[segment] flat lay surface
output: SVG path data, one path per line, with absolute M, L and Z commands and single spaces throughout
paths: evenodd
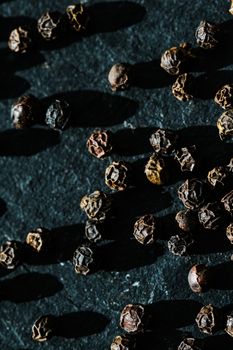
M 52 314 L 59 317 L 62 333 L 43 344 L 44 349 L 68 350 L 109 349 L 113 337 L 122 333 L 118 325 L 121 310 L 128 303 L 152 304 L 151 308 L 159 323 L 152 332 L 141 337 L 141 349 L 175 350 L 182 339 L 187 334 L 203 338 L 195 323 L 195 317 L 202 306 L 211 303 L 220 308 L 233 309 L 233 267 L 230 261 L 232 248 L 224 232 L 204 232 L 189 257 L 174 256 L 167 250 L 167 239 L 177 231 L 173 218 L 182 205 L 177 196 L 177 189 L 185 178 L 173 178 L 167 186 L 156 186 L 146 182 L 124 192 L 113 194 L 114 212 L 99 248 L 101 258 L 92 274 L 86 276 L 76 275 L 72 263 L 72 253 L 83 237 L 85 217 L 78 204 L 83 196 L 98 189 L 111 193 L 104 181 L 105 168 L 113 161 L 125 160 L 135 164 L 144 164 L 153 151 L 149 143 L 150 136 L 157 127 L 177 130 L 184 143 L 198 145 L 202 166 L 198 177 L 203 178 L 214 165 L 227 164 L 232 156 L 232 143 L 220 141 L 216 123 L 223 110 L 213 101 L 215 92 L 224 84 L 233 82 L 233 59 L 232 40 L 227 49 L 211 54 L 192 70 L 199 83 L 198 98 L 185 102 L 178 101 L 172 94 L 171 86 L 175 78 L 159 68 L 160 56 L 165 50 L 182 42 L 188 42 L 195 46 L 195 29 L 203 19 L 224 24 L 224 29 L 233 30 L 233 17 L 228 13 L 230 2 L 222 0 L 202 1 L 168 0 L 102 1 L 84 1 L 95 21 L 89 33 L 75 40 L 68 38 L 59 43 L 40 47 L 25 55 L 15 55 L 7 47 L 8 36 L 12 29 L 24 23 L 32 23 L 48 10 L 64 11 L 70 2 L 66 0 L 20 0 L 0 1 L 0 60 L 1 64 L 0 115 L 0 212 L 1 242 L 11 239 L 23 241 L 30 229 L 43 226 L 53 230 L 58 237 L 53 256 L 42 260 L 26 262 L 11 273 L 1 269 L 0 290 L 4 291 L 0 307 L 0 347 L 4 350 L 38 350 L 42 345 L 31 340 L 31 325 L 42 314 Z M 63 98 L 71 104 L 72 120 L 63 133 L 38 125 L 28 130 L 16 130 L 11 127 L 10 106 L 17 97 L 31 93 L 46 103 L 54 97 Z M 161 218 L 162 226 L 162 237 L 155 245 L 144 247 L 133 238 L 133 224 L 138 217 L 149 213 Z M 138 84 L 125 92 L 112 92 L 108 84 L 107 75 L 112 65 L 118 62 L 134 64 L 141 75 Z M 88 154 L 86 142 L 91 133 L 98 128 L 111 130 L 118 145 L 118 151 L 102 161 Z M 188 286 L 187 277 L 190 267 L 197 262 L 216 267 L 216 285 L 206 293 L 197 296 Z M 205 337 L 207 349 L 233 349 L 233 340 L 227 335 L 222 332 Z

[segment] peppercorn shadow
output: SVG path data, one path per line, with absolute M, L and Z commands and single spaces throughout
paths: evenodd
M 233 263 L 232 261 L 228 261 L 217 265 L 212 267 L 210 267 L 210 279 L 211 277 L 210 284 L 210 288 L 214 289 L 225 290 L 232 290 L 233 288 L 233 274 L 232 276 Z
M 22 94 L 27 90 L 30 88 L 30 84 L 25 79 L 15 75 L 9 74 L 5 72 L 1 72 L 0 74 L 0 78 L 3 83 L 3 87 L 0 91 L 0 98 L 1 100 L 11 98 L 15 98 Z
M 190 336 L 187 332 L 184 332 L 179 330 L 169 329 L 169 333 L 167 328 L 163 330 L 159 329 L 158 331 L 148 332 L 141 334 L 136 335 L 136 350 L 151 350 L 152 346 L 152 344 L 156 344 L 156 349 L 159 350 L 177 349 L 182 340 L 187 337 Z
M 190 255 L 206 255 L 212 253 L 227 252 L 231 250 L 232 249 L 231 245 L 222 231 L 222 230 L 202 230 L 200 229 L 199 233 L 197 230 L 195 241 L 193 245 L 190 249 Z
M 233 346 L 233 340 L 229 335 L 225 334 L 221 335 L 217 335 L 209 337 L 206 337 L 204 340 L 205 350 L 217 350 L 221 348 L 225 350 L 232 350 Z

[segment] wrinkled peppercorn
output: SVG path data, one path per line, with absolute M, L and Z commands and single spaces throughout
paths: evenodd
M 123 63 L 121 63 L 113 65 L 109 72 L 108 76 L 108 80 L 110 84 L 112 91 L 124 90 L 129 88 L 131 85 L 133 81 L 132 73 L 132 69 L 131 65 Z
M 180 256 L 187 255 L 188 253 L 189 248 L 193 245 L 194 241 L 194 240 L 191 234 L 186 232 L 183 232 L 177 235 L 171 236 L 169 240 L 168 241 L 168 248 L 169 250 L 172 254 Z
M 169 155 L 174 152 L 177 140 L 177 136 L 173 131 L 164 129 L 159 129 L 151 135 L 150 139 L 150 143 L 156 153 L 160 153 L 163 155 Z
M 30 47 L 31 45 L 31 39 L 28 30 L 21 27 L 18 27 L 11 32 L 8 41 L 8 46 L 10 49 L 11 50 L 16 53 L 26 53 Z
M 229 336 L 230 335 L 232 338 L 233 336 L 233 313 L 232 313 L 228 315 L 227 314 L 227 318 L 225 330 Z
M 164 159 L 160 156 L 156 154 L 153 154 L 149 159 L 145 167 L 145 173 L 148 180 L 152 183 L 156 185 L 162 185 L 168 181 L 169 175 L 168 177 L 168 172 L 167 165 Z
M 85 32 L 88 26 L 89 21 L 90 19 L 86 8 L 81 4 L 77 4 L 73 5 L 69 5 L 66 9 L 66 13 L 68 17 L 69 22 L 71 26 L 75 31 L 79 33 L 81 32 Z
M 118 162 L 114 162 L 112 163 L 106 168 L 105 173 L 105 184 L 109 187 L 114 190 L 121 191 L 125 190 L 129 185 L 130 183 L 130 165 L 125 162 L 120 161 Z
M 135 349 L 136 347 L 136 339 L 131 335 L 125 334 L 127 335 L 117 336 L 113 339 L 113 341 L 111 345 L 111 350 L 128 350 Z
M 48 249 L 48 245 L 51 238 L 51 231 L 45 228 L 36 228 L 28 233 L 26 238 L 26 242 L 31 248 L 39 253 L 44 251 Z
M 40 17 L 37 23 L 38 32 L 40 33 L 43 38 L 47 41 L 52 41 L 58 39 L 61 35 L 64 30 L 64 26 L 65 24 L 62 16 L 59 12 L 55 11 L 53 12 L 47 12 Z
M 233 174 L 233 159 L 232 157 L 227 166 L 228 171 Z
M 63 130 L 67 124 L 70 118 L 71 113 L 69 104 L 65 101 L 55 100 L 48 108 L 46 112 L 46 114 L 45 123 L 50 127 L 56 130 Z
M 230 175 L 227 169 L 228 168 L 226 168 L 222 166 L 218 166 L 209 171 L 208 174 L 207 178 L 209 182 L 215 189 L 224 188 L 229 184 L 231 183 Z
M 190 287 L 193 292 L 197 293 L 201 293 L 206 291 L 208 287 L 209 281 L 209 271 L 208 267 L 202 264 L 197 264 L 193 266 L 192 267 L 189 272 L 188 277 L 188 282 Z
M 200 180 L 196 179 L 188 179 L 179 187 L 178 191 L 178 195 L 184 206 L 188 209 L 192 210 L 196 210 L 200 208 L 206 201 L 208 197 L 207 196 L 208 192 L 206 183 Z
M 197 225 L 197 218 L 192 211 L 188 210 L 181 210 L 176 214 L 175 219 L 177 222 L 181 230 L 185 231 L 186 232 L 194 231 Z
M 126 332 L 131 333 L 135 333 L 142 332 L 144 331 L 145 321 L 145 310 L 143 306 L 138 304 L 129 304 L 124 307 L 124 308 L 121 313 L 120 318 L 120 325 Z
M 152 244 L 157 238 L 155 235 L 156 224 L 155 219 L 153 215 L 146 215 L 141 217 L 135 222 L 134 226 L 134 230 L 133 234 L 137 241 L 140 243 L 145 245 Z
M 223 204 L 226 211 L 230 212 L 230 214 L 233 214 L 233 190 L 231 191 L 224 196 L 221 200 L 221 201 Z
M 188 171 L 192 172 L 196 166 L 195 154 L 196 152 L 196 146 L 194 145 L 189 147 L 184 147 L 176 151 L 174 157 L 180 165 L 180 168 L 182 172 Z
M 52 336 L 54 332 L 55 326 L 55 317 L 52 315 L 43 315 L 36 320 L 32 327 L 32 338 L 34 341 L 43 342 L 50 339 Z
M 178 77 L 172 86 L 172 92 L 175 98 L 176 97 L 178 100 L 183 101 L 187 101 L 193 99 L 193 87 L 194 83 L 193 81 L 194 79 L 192 75 L 187 73 L 185 73 L 183 74 L 178 76 Z
M 73 258 L 73 263 L 75 270 L 76 273 L 79 274 L 87 275 L 90 271 L 91 264 L 92 264 L 94 260 L 93 257 L 94 253 L 90 246 L 84 244 L 80 246 L 75 250 Z
M 105 220 L 108 213 L 111 207 L 111 201 L 109 196 L 103 192 L 99 190 L 95 191 L 89 195 L 85 195 L 81 200 L 80 205 L 81 209 L 85 212 L 89 219 L 94 220 L 92 221 L 97 221 L 101 222 Z
M 219 310 L 210 304 L 209 305 L 202 307 L 197 316 L 196 319 L 197 326 L 198 326 L 200 331 L 206 334 L 212 335 L 214 333 L 221 328 L 222 318 L 220 313 Z
M 213 23 L 205 21 L 201 21 L 197 29 L 195 34 L 197 42 L 198 45 L 204 49 L 212 49 L 217 47 L 219 43 L 220 35 L 220 31 L 219 26 Z
M 200 224 L 202 224 L 205 229 L 211 230 L 215 230 L 219 228 L 220 227 L 223 220 L 223 216 L 222 209 L 218 203 L 216 202 L 212 203 L 209 203 L 200 209 L 198 213 L 198 216 Z
M 22 247 L 21 243 L 16 241 L 6 241 L 5 243 L 0 246 L 0 263 L 4 268 L 9 269 L 14 269 L 21 263 Z
M 98 130 L 93 132 L 90 136 L 87 141 L 87 146 L 88 150 L 91 154 L 97 158 L 103 158 L 110 154 L 112 150 L 113 146 L 112 145 L 112 137 L 111 132 L 107 131 L 104 131 Z
M 229 10 L 230 14 L 232 14 L 233 16 L 233 0 L 231 0 L 231 5 Z
M 102 236 L 102 228 L 101 224 L 96 223 L 96 222 L 91 220 L 87 220 L 85 226 L 85 235 L 88 240 L 95 243 L 96 242 L 100 240 L 101 240 Z
M 218 104 L 224 109 L 229 109 L 233 108 L 233 84 L 226 84 L 219 90 L 217 92 L 215 96 L 214 101 Z
M 222 140 L 228 137 L 233 136 L 233 109 L 230 109 L 223 113 L 217 121 L 217 126 L 219 133 L 220 139 Z
M 190 338 L 185 338 L 179 345 L 177 350 L 202 350 L 203 348 L 202 341 L 198 339 Z
M 30 126 L 36 123 L 38 119 L 39 115 L 39 103 L 38 99 L 31 95 L 27 95 L 29 96 L 22 96 L 16 100 L 13 104 L 11 108 L 11 117 L 13 124 L 13 126 L 17 129 L 25 128 Z
M 184 64 L 191 56 L 190 45 L 186 43 L 182 43 L 179 47 L 173 47 L 167 50 L 162 54 L 160 66 L 167 72 L 172 75 L 177 75 L 181 73 L 183 69 Z
M 233 223 L 231 223 L 227 226 L 226 231 L 226 235 L 232 245 L 233 243 Z

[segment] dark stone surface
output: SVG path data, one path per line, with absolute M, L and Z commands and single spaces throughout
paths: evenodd
M 113 337 L 121 332 L 118 326 L 120 312 L 127 302 L 150 304 L 156 320 L 152 333 L 140 338 L 140 349 L 175 350 L 184 334 L 202 337 L 193 321 L 201 305 L 211 303 L 219 307 L 230 308 L 233 298 L 233 283 L 231 275 L 233 270 L 230 262 L 231 248 L 223 231 L 215 233 L 204 233 L 200 235 L 199 244 L 188 258 L 172 256 L 167 250 L 166 239 L 176 231 L 173 221 L 174 215 L 181 207 L 176 192 L 181 179 L 173 179 L 170 185 L 158 188 L 142 183 L 138 188 L 114 195 L 115 217 L 108 225 L 106 240 L 99 249 L 103 258 L 98 271 L 88 276 L 76 276 L 69 260 L 84 232 L 85 217 L 79 207 L 80 197 L 99 188 L 109 192 L 104 183 L 104 168 L 113 160 L 123 159 L 143 165 L 151 150 L 148 137 L 157 126 L 180 130 L 180 136 L 185 144 L 199 144 L 202 158 L 202 168 L 200 175 L 205 176 L 208 169 L 217 164 L 224 164 L 232 155 L 232 144 L 220 142 L 215 124 L 222 110 L 211 100 L 218 87 L 233 80 L 233 58 L 232 41 L 222 52 L 202 53 L 207 57 L 192 69 L 198 77 L 200 98 L 186 103 L 178 102 L 171 93 L 171 85 L 174 79 L 159 69 L 159 57 L 164 50 L 185 41 L 194 43 L 194 32 L 201 19 L 224 23 L 224 28 L 232 29 L 233 19 L 228 12 L 229 2 L 224 0 L 201 1 L 171 0 L 138 0 L 133 2 L 117 1 L 86 1 L 96 19 L 89 34 L 78 40 L 71 39 L 58 45 L 48 46 L 25 56 L 16 56 L 7 49 L 7 36 L 15 26 L 28 21 L 32 22 L 48 9 L 63 11 L 70 2 L 66 0 L 43 1 L 23 0 L 1 1 L 0 36 L 1 87 L 0 98 L 0 199 L 1 242 L 7 239 L 24 240 L 28 231 L 39 226 L 55 229 L 58 239 L 53 256 L 41 261 L 29 260 L 12 273 L 0 270 L 1 280 L 0 349 L 5 350 L 32 350 L 42 348 L 31 340 L 31 325 L 40 315 L 49 313 L 59 316 L 60 335 L 43 344 L 43 349 L 55 350 L 90 349 L 100 350 L 109 348 Z M 73 115 L 71 126 L 61 134 L 38 126 L 30 130 L 18 131 L 11 129 L 10 106 L 14 98 L 26 92 L 34 94 L 47 104 L 53 96 L 63 96 L 72 103 Z M 150 212 L 162 218 L 163 238 L 153 247 L 144 247 L 132 240 L 132 226 L 137 216 Z M 88 154 L 85 145 L 87 138 L 96 127 L 111 128 L 119 143 L 118 153 L 103 161 L 97 160 Z M 134 63 L 141 76 L 138 86 L 121 93 L 111 93 L 106 78 L 111 65 L 118 62 Z M 217 281 L 212 289 L 202 295 L 196 295 L 188 288 L 187 275 L 193 263 L 202 263 L 216 267 L 216 274 L 222 281 Z M 233 350 L 233 342 L 229 336 L 220 333 L 206 339 L 207 349 Z

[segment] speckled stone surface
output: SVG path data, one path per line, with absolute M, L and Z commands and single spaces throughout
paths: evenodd
M 29 261 L 8 274 L 1 269 L 0 290 L 3 290 L 0 307 L 0 349 L 5 350 L 35 350 L 40 348 L 52 350 L 91 349 L 99 350 L 108 349 L 114 336 L 121 333 L 118 324 L 121 309 L 128 303 L 154 304 L 152 308 L 157 320 L 153 332 L 141 338 L 139 349 L 175 350 L 185 334 L 202 337 L 195 324 L 194 319 L 201 306 L 210 303 L 222 308 L 231 308 L 233 296 L 233 267 L 230 262 L 231 248 L 223 232 L 203 234 L 195 251 L 189 257 L 175 257 L 168 252 L 166 239 L 177 231 L 172 219 L 182 205 L 177 199 L 177 189 L 182 179 L 174 179 L 170 185 L 159 188 L 148 184 L 131 189 L 127 192 L 114 195 L 115 217 L 110 221 L 105 238 L 100 248 L 102 259 L 99 269 L 91 275 L 83 276 L 76 275 L 70 260 L 72 252 L 83 237 L 85 216 L 80 210 L 79 203 L 82 196 L 97 189 L 110 192 L 104 183 L 104 169 L 111 161 L 123 159 L 134 163 L 139 160 L 143 165 L 152 151 L 148 139 L 154 128 L 162 127 L 180 130 L 180 134 L 188 144 L 198 144 L 203 166 L 200 176 L 205 176 L 207 170 L 217 164 L 225 164 L 233 154 L 232 143 L 220 142 L 215 124 L 222 111 L 213 101 L 214 92 L 224 83 L 233 81 L 233 61 L 232 38 L 228 47 L 219 53 L 213 52 L 193 71 L 199 80 L 200 98 L 184 103 L 175 99 L 170 91 L 173 79 L 159 68 L 159 59 L 164 50 L 185 41 L 195 44 L 194 33 L 200 21 L 204 19 L 220 23 L 232 31 L 233 18 L 228 12 L 229 2 L 224 0 L 201 1 L 173 0 L 137 0 L 133 2 L 117 1 L 85 1 L 95 19 L 91 33 L 77 40 L 69 40 L 56 47 L 43 47 L 27 56 L 16 56 L 7 49 L 7 39 L 11 30 L 26 20 L 32 22 L 48 9 L 63 11 L 70 2 L 66 0 L 14 0 L 0 2 L 0 74 L 1 80 L 0 99 L 0 154 L 1 242 L 10 239 L 24 240 L 28 231 L 41 225 L 57 231 L 58 242 L 54 248 L 57 259 L 50 257 L 41 261 Z M 46 101 L 55 95 L 66 98 L 72 105 L 73 118 L 70 126 L 62 133 L 49 130 L 39 125 L 30 130 L 18 131 L 11 129 L 10 107 L 15 98 L 24 93 L 31 93 Z M 151 247 L 143 247 L 133 239 L 132 232 L 133 223 L 137 217 L 147 213 L 152 213 L 162 219 L 164 238 Z M 119 61 L 135 64 L 142 76 L 138 86 L 122 93 L 112 93 L 107 82 L 107 73 L 111 66 Z M 118 141 L 120 152 L 102 161 L 94 158 L 87 152 L 86 141 L 91 132 L 97 128 L 111 129 Z M 188 286 L 187 273 L 194 262 L 216 266 L 217 285 L 203 295 L 195 295 Z M 62 330 L 59 335 L 42 345 L 31 341 L 31 326 L 40 315 L 49 313 L 58 316 Z M 221 332 L 205 340 L 207 349 L 233 350 L 233 341 L 230 337 Z

